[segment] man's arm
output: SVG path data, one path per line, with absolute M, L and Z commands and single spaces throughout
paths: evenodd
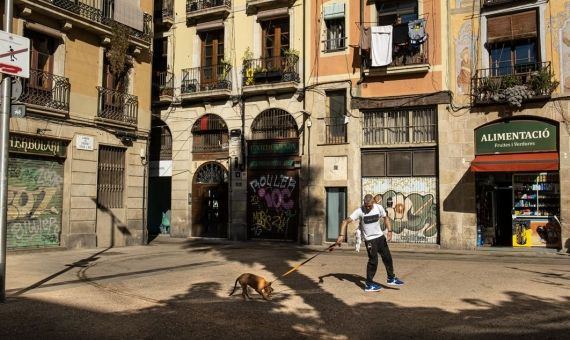
M 392 229 L 391 222 L 388 216 L 384 216 L 384 224 L 386 227 L 386 237 L 387 241 L 391 241 L 392 237 Z
M 336 244 L 340 247 L 342 242 L 344 239 L 346 235 L 347 229 L 348 224 L 353 221 L 349 216 L 348 218 L 344 219 L 341 224 L 339 230 L 339 235 L 337 239 Z

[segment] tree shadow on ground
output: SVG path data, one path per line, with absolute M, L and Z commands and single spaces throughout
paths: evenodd
M 471 339 L 522 336 L 528 339 L 566 338 L 570 331 L 570 295 L 561 300 L 538 297 L 526 293 L 506 291 L 502 301 L 494 303 L 481 299 L 462 299 L 472 307 L 451 311 L 438 307 L 408 307 L 371 297 L 370 302 L 350 304 L 324 289 L 317 278 L 308 277 L 301 270 L 281 279 L 281 286 L 271 301 L 265 301 L 256 293 L 251 293 L 252 299 L 244 302 L 239 295 L 227 297 L 235 282 L 222 283 L 211 280 L 190 285 L 185 293 L 156 301 L 149 307 L 121 312 L 108 313 L 96 311 L 91 307 L 79 308 L 21 296 L 14 298 L 0 308 L 0 338 L 26 338 L 30 337 L 55 338 L 190 338 L 194 339 L 207 338 L 234 339 L 239 338 L 281 339 L 302 338 L 345 338 L 357 339 L 386 338 L 454 338 Z M 244 267 L 263 268 L 259 274 L 271 279 L 278 277 L 294 264 L 314 255 L 315 251 L 272 243 L 248 243 L 247 248 L 239 245 L 196 241 L 188 241 L 184 246 L 190 254 L 211 252 L 236 266 L 236 278 Z M 136 298 L 150 305 L 148 297 L 138 296 L 135 291 L 105 291 L 113 301 L 131 301 Z M 332 273 L 321 276 L 321 280 L 335 279 L 347 281 L 357 285 L 362 283 L 363 278 L 357 275 Z M 261 256 L 251 248 L 271 247 L 270 256 Z M 338 260 L 331 257 L 320 264 L 326 272 L 326 262 Z M 296 307 L 292 307 L 292 301 L 297 301 Z M 334 251 L 330 256 L 336 257 Z

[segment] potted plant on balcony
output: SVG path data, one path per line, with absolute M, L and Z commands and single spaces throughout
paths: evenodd
M 227 59 L 222 60 L 220 64 L 219 72 L 218 77 L 218 81 L 217 88 L 222 89 L 229 89 L 229 82 L 227 79 L 228 75 L 231 70 L 231 60 L 226 58 Z
M 247 47 L 242 58 L 242 69 L 244 80 L 244 84 L 248 86 L 250 85 L 254 85 L 255 83 L 254 77 L 255 73 L 255 70 L 253 66 L 253 54 L 250 49 L 251 48 Z
M 298 79 L 298 74 L 296 68 L 299 58 L 299 51 L 295 49 L 288 49 L 284 51 L 283 72 L 283 76 L 282 74 L 283 81 L 294 81 Z
M 542 68 L 532 74 L 530 79 L 528 83 L 530 87 L 535 93 L 537 95 L 550 96 L 554 90 L 559 86 L 559 81 L 555 80 L 553 75 L 548 68 Z

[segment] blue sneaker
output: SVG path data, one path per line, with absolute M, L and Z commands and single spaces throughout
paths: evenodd
M 364 291 L 367 292 L 374 292 L 382 290 L 382 288 L 379 284 L 373 283 L 366 283 L 365 286 Z
M 404 284 L 405 283 L 396 277 L 392 277 L 394 278 L 388 278 L 387 280 L 387 284 L 392 285 L 399 286 Z

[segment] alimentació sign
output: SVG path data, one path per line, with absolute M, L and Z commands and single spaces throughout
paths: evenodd
M 481 127 L 475 130 L 475 154 L 482 154 L 519 153 L 534 152 L 557 151 L 557 126 L 544 121 L 532 120 L 510 120 L 487 125 Z

